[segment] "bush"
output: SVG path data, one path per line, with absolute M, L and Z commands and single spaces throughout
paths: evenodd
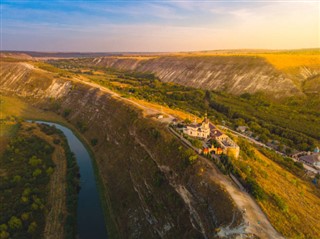
M 63 112 L 63 116 L 66 118 L 70 115 L 71 111 L 71 109 L 65 109 Z
M 98 142 L 98 139 L 94 138 L 92 139 L 91 140 L 91 144 L 92 146 L 96 146 Z
M 87 124 L 81 121 L 77 121 L 76 123 L 76 127 L 80 130 L 81 133 L 85 133 L 83 132 L 87 131 L 88 127 Z
M 165 177 L 160 171 L 156 171 L 156 173 L 154 175 L 153 183 L 156 187 L 160 187 L 165 181 Z
M 8 223 L 9 227 L 13 230 L 20 229 L 22 227 L 22 223 L 21 220 L 14 216 L 12 216 L 9 221 Z
M 250 178 L 252 177 L 247 177 L 246 182 L 248 190 L 256 199 L 261 201 L 266 199 L 266 194 L 265 192 L 255 180 L 256 179 Z
M 281 211 L 286 212 L 288 211 L 288 207 L 284 200 L 279 196 L 276 194 L 272 194 L 272 198 L 273 198 L 276 204 L 279 208 Z

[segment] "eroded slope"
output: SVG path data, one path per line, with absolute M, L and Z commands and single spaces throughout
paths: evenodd
M 54 111 L 62 115 L 83 134 L 87 142 L 94 142 L 94 149 L 97 167 L 104 190 L 104 200 L 108 213 L 109 231 L 111 235 L 117 235 L 121 238 L 215 238 L 216 228 L 229 226 L 231 228 L 238 226 L 242 221 L 241 214 L 230 197 L 217 182 L 208 179 L 200 162 L 192 165 L 188 163 L 189 154 L 173 136 L 169 134 L 163 126 L 143 118 L 139 112 L 130 106 L 97 89 L 73 81 L 69 79 L 60 79 L 38 70 L 32 70 L 29 65 L 18 63 L 6 63 L 2 69 L 1 93 L 19 96 L 30 103 L 47 110 Z
M 109 57 L 99 58 L 95 58 L 92 63 L 98 66 L 104 66 L 124 70 L 133 70 L 143 72 L 149 72 L 153 73 L 165 82 L 172 82 L 188 86 L 204 89 L 223 91 L 235 94 L 265 92 L 272 94 L 276 97 L 285 96 L 298 95 L 302 94 L 301 90 L 297 87 L 289 76 L 281 71 L 275 68 L 263 58 L 254 56 L 195 56 L 191 57 L 177 56 L 169 56 L 143 60 L 133 58 Z

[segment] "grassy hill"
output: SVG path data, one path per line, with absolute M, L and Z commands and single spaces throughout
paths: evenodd
M 259 204 L 277 230 L 283 234 L 287 238 L 320 238 L 320 229 L 319 225 L 320 215 L 317 213 L 320 209 L 320 189 L 311 183 L 307 178 L 303 176 L 304 172 L 301 170 L 301 176 L 297 176 L 296 174 L 289 171 L 281 165 L 275 163 L 273 157 L 281 158 L 280 156 L 264 149 L 257 149 L 240 139 L 241 154 L 240 159 L 233 162 L 238 169 L 243 178 L 249 177 L 254 178 L 263 191 L 263 197 L 257 200 Z

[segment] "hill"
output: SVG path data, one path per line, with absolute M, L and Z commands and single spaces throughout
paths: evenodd
M 319 93 L 320 55 L 318 50 L 311 50 L 309 51 L 277 52 L 224 52 L 188 53 L 179 53 L 168 55 L 139 55 L 115 56 L 99 57 L 83 59 L 75 59 L 75 64 L 94 67 L 102 67 L 124 71 L 132 71 L 146 73 L 152 73 L 162 81 L 169 83 L 171 82 L 186 86 L 209 90 L 220 91 L 225 91 L 232 94 L 239 95 L 245 93 L 264 93 L 274 98 L 281 98 L 293 96 L 298 96 L 303 97 L 307 95 L 315 95 Z

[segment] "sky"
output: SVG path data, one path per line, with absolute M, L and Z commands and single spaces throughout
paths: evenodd
M 316 48 L 320 47 L 320 0 L 289 1 L 283 0 L 222 1 L 152 0 L 131 0 L 113 1 L 102 0 L 96 1 L 60 0 L 43 1 L 35 0 L 0 0 L 1 14 L 1 50 L 36 51 L 42 51 L 113 52 L 163 52 L 194 51 L 228 49 L 287 49 Z

